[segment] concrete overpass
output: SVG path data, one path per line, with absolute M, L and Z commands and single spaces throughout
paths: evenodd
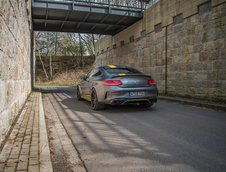
M 97 34 L 114 35 L 141 19 L 143 15 L 143 11 L 145 8 L 145 3 L 141 0 L 129 0 L 131 1 L 123 0 L 61 0 L 32 0 L 32 15 L 33 27 L 35 31 L 46 31 L 65 32 L 88 33 Z

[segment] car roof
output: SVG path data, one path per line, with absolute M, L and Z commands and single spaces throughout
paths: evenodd
M 127 68 L 132 68 L 127 66 L 121 65 L 107 65 L 105 66 L 100 66 L 100 68 L 102 68 L 106 70 L 108 69 L 115 68 L 122 68 L 120 69 Z

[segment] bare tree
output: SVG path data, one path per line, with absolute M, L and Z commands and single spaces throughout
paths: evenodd
M 100 35 L 88 34 L 67 33 L 41 32 L 36 32 L 36 56 L 39 57 L 42 67 L 44 73 L 47 80 L 52 80 L 54 73 L 54 68 L 52 64 L 53 59 L 57 56 L 71 56 L 78 57 L 74 62 L 76 66 L 80 66 L 84 67 L 85 65 L 85 56 L 90 55 L 95 55 L 95 50 L 94 46 L 96 41 L 104 37 Z
M 84 44 L 84 45 L 86 48 L 88 54 L 90 55 L 94 55 L 95 54 L 94 50 L 95 51 L 94 47 L 95 45 L 95 39 L 93 34 L 86 34 L 82 36 L 81 35 L 81 39 Z
M 42 65 L 43 70 L 45 74 L 47 80 L 49 81 L 49 78 L 47 73 L 43 62 L 42 59 L 40 51 L 38 51 L 39 53 L 39 58 Z

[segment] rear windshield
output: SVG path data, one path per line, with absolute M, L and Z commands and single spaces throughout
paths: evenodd
M 105 70 L 107 71 L 107 72 L 111 74 L 142 74 L 142 73 L 136 70 L 137 69 L 129 68 L 110 68 Z

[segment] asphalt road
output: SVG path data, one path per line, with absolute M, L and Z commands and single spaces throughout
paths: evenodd
M 73 143 L 85 164 L 87 171 L 92 172 L 107 171 L 105 172 L 126 171 L 130 172 L 163 171 L 183 172 L 190 171 L 201 171 L 205 172 L 210 171 L 217 171 L 221 172 L 226 171 L 226 113 L 218 111 L 174 103 L 161 100 L 150 109 L 146 109 L 134 106 L 117 107 L 109 107 L 103 111 L 95 111 L 91 110 L 89 102 L 76 100 L 76 93 L 74 88 L 66 88 L 48 87 L 48 96 Z

